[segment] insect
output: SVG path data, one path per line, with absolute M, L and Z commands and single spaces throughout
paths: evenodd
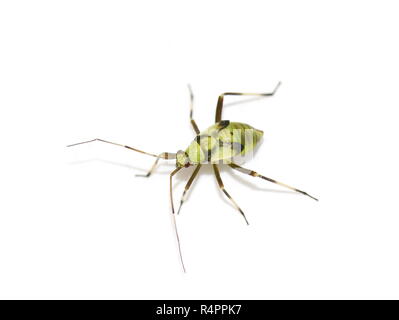
M 173 200 L 172 183 L 173 178 L 180 170 L 192 166 L 196 167 L 186 184 L 182 195 L 177 213 L 179 213 L 186 198 L 187 193 L 203 165 L 211 165 L 219 187 L 236 209 L 243 217 L 248 225 L 245 214 L 225 188 L 223 181 L 220 174 L 219 164 L 223 163 L 244 174 L 263 179 L 307 196 L 317 201 L 318 199 L 301 190 L 262 175 L 255 171 L 242 167 L 236 163 L 235 159 L 240 156 L 244 156 L 250 154 L 255 148 L 263 135 L 263 131 L 254 128 L 250 125 L 238 122 L 232 122 L 228 120 L 222 120 L 222 113 L 225 96 L 256 96 L 263 97 L 272 96 L 275 94 L 281 83 L 279 82 L 273 91 L 268 93 L 249 93 L 225 92 L 218 97 L 214 124 L 204 131 L 200 131 L 193 117 L 193 112 L 194 96 L 190 86 L 188 86 L 190 94 L 190 121 L 196 136 L 187 149 L 177 151 L 176 153 L 164 152 L 157 154 L 146 152 L 133 147 L 97 138 L 92 140 L 76 143 L 67 146 L 69 147 L 97 141 L 106 143 L 122 147 L 156 158 L 151 168 L 146 174 L 135 176 L 150 177 L 157 166 L 160 159 L 168 160 L 175 159 L 176 163 L 176 168 L 170 173 L 169 180 L 170 198 L 172 214 L 178 246 L 179 254 L 184 273 L 185 269 L 179 237 L 176 225 L 176 213 Z

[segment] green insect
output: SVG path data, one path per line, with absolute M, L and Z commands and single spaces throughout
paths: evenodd
M 248 93 L 226 92 L 219 96 L 216 108 L 215 123 L 203 132 L 200 131 L 193 117 L 193 107 L 194 97 L 190 86 L 189 85 L 190 97 L 190 118 L 191 124 L 196 134 L 197 135 L 185 151 L 181 150 L 175 153 L 165 152 L 158 154 L 149 153 L 129 146 L 100 139 L 95 139 L 73 144 L 67 147 L 98 141 L 120 146 L 137 152 L 157 158 L 147 174 L 136 176 L 148 177 L 153 173 L 160 159 L 170 160 L 168 159 L 176 159 L 176 167 L 170 174 L 170 198 L 173 218 L 181 263 L 185 273 L 185 271 L 180 242 L 176 224 L 172 188 L 172 180 L 174 175 L 185 167 L 196 166 L 185 187 L 177 213 L 179 213 L 184 201 L 187 193 L 199 172 L 202 165 L 211 165 L 212 167 L 219 187 L 226 196 L 243 217 L 248 225 L 245 214 L 225 188 L 219 170 L 219 164 L 226 164 L 235 170 L 253 177 L 257 177 L 287 188 L 307 196 L 317 201 L 319 200 L 305 192 L 298 189 L 264 176 L 252 170 L 241 167 L 236 162 L 237 157 L 242 157 L 250 155 L 261 139 L 263 135 L 263 131 L 254 128 L 250 125 L 238 122 L 231 122 L 227 120 L 222 120 L 222 115 L 224 96 L 238 96 L 242 95 L 253 96 L 273 96 L 277 90 L 281 83 L 279 82 L 273 91 L 269 93 Z

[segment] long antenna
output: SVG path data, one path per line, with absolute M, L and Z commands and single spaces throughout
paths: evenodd
M 184 273 L 186 273 L 186 271 L 182 255 L 181 247 L 180 242 L 177 226 L 175 214 L 176 213 L 172 213 L 174 225 L 175 233 L 178 245 L 179 254 L 181 263 Z
M 98 138 L 90 140 L 72 144 L 71 145 L 67 145 L 67 147 L 71 147 L 79 145 L 93 142 L 97 141 L 114 145 L 126 148 L 140 153 L 148 155 L 154 157 L 158 157 L 158 155 L 146 152 L 129 146 L 101 139 Z
M 174 225 L 175 233 L 178 246 L 179 254 L 182 266 L 184 273 L 186 273 L 186 271 L 183 260 L 180 242 L 177 226 L 173 201 L 172 183 L 172 179 L 175 174 L 180 170 L 182 169 L 182 167 L 178 167 L 178 168 L 171 172 L 170 177 L 170 198 L 172 210 L 172 214 Z

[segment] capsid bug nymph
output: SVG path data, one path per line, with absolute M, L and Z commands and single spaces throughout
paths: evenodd
M 184 202 L 186 194 L 200 170 L 202 165 L 211 165 L 212 167 L 219 187 L 226 196 L 240 213 L 248 224 L 245 214 L 226 190 L 220 175 L 219 168 L 219 164 L 223 163 L 228 165 L 235 170 L 248 175 L 261 178 L 307 196 L 317 201 L 317 199 L 305 192 L 298 189 L 264 176 L 252 170 L 244 168 L 234 162 L 236 157 L 241 156 L 246 156 L 254 150 L 263 135 L 263 131 L 254 128 L 247 124 L 222 120 L 222 113 L 224 97 L 230 95 L 236 96 L 240 95 L 261 96 L 273 96 L 277 90 L 281 83 L 279 82 L 272 93 L 246 93 L 228 92 L 224 93 L 219 96 L 216 108 L 215 123 L 203 132 L 200 131 L 193 117 L 193 105 L 194 97 L 190 86 L 189 85 L 190 97 L 190 120 L 196 136 L 187 149 L 179 151 L 175 153 L 165 152 L 158 154 L 149 153 L 129 146 L 100 139 L 95 139 L 74 144 L 67 146 L 69 147 L 91 142 L 98 141 L 119 146 L 144 154 L 157 158 L 148 172 L 144 175 L 137 175 L 135 176 L 149 177 L 155 169 L 160 159 L 176 159 L 176 167 L 170 174 L 170 198 L 181 263 L 184 271 L 185 271 L 179 238 L 176 226 L 175 213 L 172 190 L 172 180 L 174 175 L 180 170 L 191 166 L 196 166 L 185 187 L 177 213 L 179 213 Z

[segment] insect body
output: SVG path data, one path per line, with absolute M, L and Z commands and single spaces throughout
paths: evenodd
M 176 167 L 183 167 L 197 164 L 212 163 L 230 163 L 234 157 L 247 154 L 252 151 L 263 136 L 263 131 L 255 129 L 249 125 L 243 123 L 233 122 L 227 120 L 216 123 L 206 130 L 197 135 L 185 152 L 181 151 L 177 153 Z
M 287 188 L 307 196 L 317 201 L 317 199 L 303 191 L 262 175 L 252 170 L 244 168 L 235 163 L 235 158 L 239 156 L 245 156 L 252 152 L 262 137 L 264 132 L 254 128 L 250 125 L 238 122 L 231 122 L 227 120 L 222 120 L 222 113 L 224 96 L 231 95 L 273 96 L 280 84 L 279 82 L 273 92 L 269 93 L 245 93 L 227 92 L 220 95 L 216 107 L 215 124 L 211 126 L 203 132 L 200 131 L 193 117 L 193 94 L 189 86 L 191 100 L 190 113 L 190 120 L 196 136 L 192 142 L 185 151 L 181 150 L 175 153 L 165 152 L 158 154 L 149 153 L 129 146 L 100 139 L 95 139 L 70 145 L 67 147 L 91 142 L 98 141 L 119 146 L 144 154 L 157 158 L 147 174 L 138 176 L 148 177 L 152 174 L 160 159 L 170 160 L 168 159 L 176 159 L 176 167 L 170 174 L 170 198 L 174 222 L 180 257 L 183 269 L 185 271 L 181 250 L 179 238 L 176 227 L 175 212 L 172 190 L 172 180 L 174 175 L 181 170 L 191 166 L 196 166 L 185 187 L 177 213 L 179 213 L 184 202 L 187 193 L 203 165 L 211 165 L 212 167 L 219 187 L 240 213 L 248 224 L 245 214 L 225 188 L 220 174 L 219 167 L 220 164 L 226 164 L 235 170 L 253 177 L 257 177 Z

